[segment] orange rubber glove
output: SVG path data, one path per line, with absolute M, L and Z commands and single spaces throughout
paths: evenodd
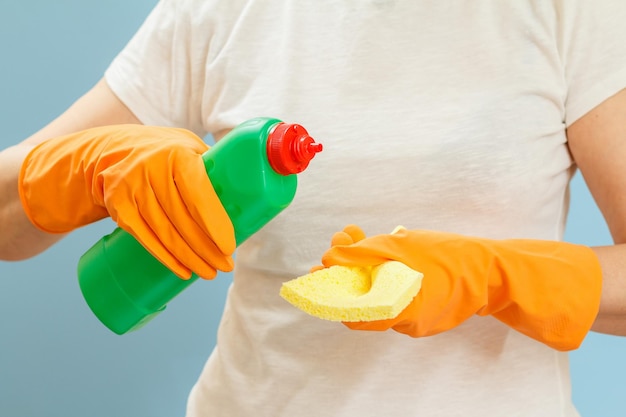
M 35 147 L 28 155 L 22 165 L 19 180 L 19 193 L 26 215 L 35 226 L 49 233 L 64 233 L 109 216 L 121 227 L 131 234 L 154 256 L 181 278 L 189 278 L 192 271 L 204 278 L 214 278 L 217 270 L 230 271 L 233 267 L 232 255 L 236 246 L 233 226 L 218 198 L 206 173 L 201 156 L 209 147 L 198 136 L 184 129 L 130 125 L 115 125 L 89 129 L 49 140 Z
M 589 247 L 561 242 L 523 239 L 497 240 L 470 237 L 441 232 L 400 230 L 388 235 L 379 235 L 367 238 L 360 228 L 352 225 L 333 236 L 331 248 L 323 255 L 322 262 L 326 267 L 337 264 L 349 266 L 376 265 L 388 260 L 397 260 L 424 274 L 421 290 L 406 309 L 396 318 L 382 321 L 345 323 L 350 329 L 373 330 L 394 330 L 415 337 L 434 335 L 453 328 L 475 314 L 483 316 L 492 315 L 509 326 L 526 335 L 558 350 L 571 350 L 578 347 L 588 332 L 599 310 L 602 281 L 602 272 L 596 255 Z

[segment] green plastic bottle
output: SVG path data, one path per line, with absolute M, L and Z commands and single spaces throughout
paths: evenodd
M 234 227 L 237 246 L 261 228 L 290 204 L 295 195 L 297 184 L 297 174 L 303 171 L 317 152 L 322 151 L 322 145 L 314 141 L 303 127 L 297 124 L 287 124 L 272 118 L 255 118 L 238 125 L 202 156 L 208 176 Z M 199 278 L 195 274 L 188 280 L 182 280 L 155 258 L 130 234 L 117 227 L 112 233 L 103 237 L 80 258 L 78 265 L 79 285 L 87 304 L 102 323 L 115 333 L 122 334 L 140 328 L 165 309 L 167 303 Z

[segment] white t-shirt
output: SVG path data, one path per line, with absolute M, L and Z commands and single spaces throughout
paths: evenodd
M 626 85 L 626 4 L 623 0 L 449 1 L 349 0 L 344 1 L 162 0 L 105 74 L 112 89 L 145 124 L 183 126 L 203 135 L 210 131 L 217 139 L 239 122 L 262 115 L 302 124 L 325 148 L 299 177 L 299 187 L 293 204 L 238 249 L 233 282 L 219 329 L 218 342 L 190 396 L 187 417 L 250 417 L 488 416 L 571 417 L 578 415 L 571 402 L 567 354 L 557 352 L 508 328 L 493 318 L 475 317 L 445 334 L 416 339 L 397 333 L 352 331 L 340 324 L 313 318 L 292 307 L 278 296 L 281 283 L 306 272 L 320 260 L 334 232 L 353 222 L 370 234 L 387 233 L 398 225 L 499 238 L 562 239 L 568 204 L 568 183 L 575 169 L 566 144 L 565 127 Z

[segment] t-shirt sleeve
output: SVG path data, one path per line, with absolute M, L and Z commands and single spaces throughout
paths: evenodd
M 569 126 L 599 104 L 626 87 L 626 1 L 562 0 L 560 9 L 561 31 L 560 43 L 567 93 L 565 111 L 565 125 Z
M 184 127 L 201 136 L 206 134 L 202 124 L 201 108 L 206 54 L 201 52 L 205 42 L 194 37 L 194 25 L 198 24 L 192 17 L 192 6 L 190 1 L 160 0 L 133 37 L 107 68 L 104 75 L 109 86 L 118 97 L 136 116 L 144 124 L 165 126 Z

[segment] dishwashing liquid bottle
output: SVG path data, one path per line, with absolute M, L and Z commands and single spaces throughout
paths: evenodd
M 322 145 L 315 142 L 301 125 L 285 123 L 275 118 L 255 118 L 238 125 L 202 155 L 206 171 L 221 202 L 233 223 L 237 246 L 261 228 L 290 204 L 295 195 L 297 184 L 297 174 L 305 170 L 313 156 L 322 150 Z M 93 312 L 102 323 L 115 333 L 122 334 L 140 328 L 165 309 L 166 304 L 199 278 L 194 273 L 189 280 L 182 280 L 155 258 L 130 234 L 118 227 L 112 233 L 101 238 L 98 242 L 82 255 L 78 263 L 78 279 L 83 296 Z

